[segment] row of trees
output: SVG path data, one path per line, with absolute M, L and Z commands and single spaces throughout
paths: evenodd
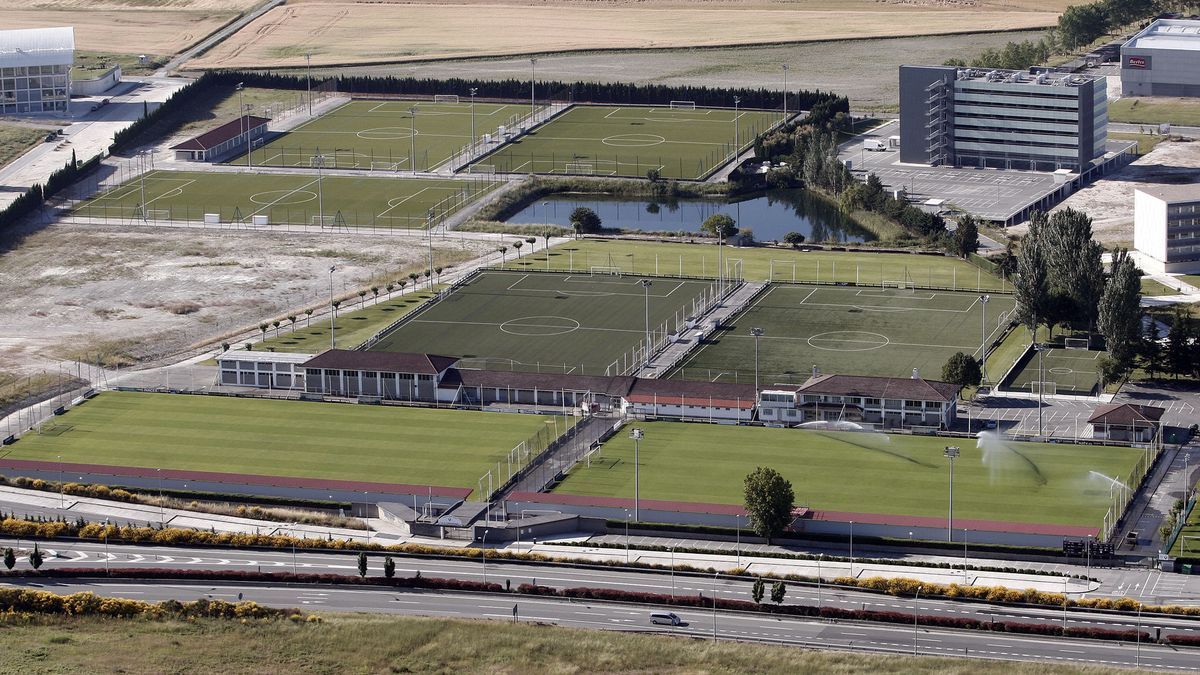
M 0 211 L 0 232 L 14 226 L 26 217 L 39 211 L 45 202 L 53 196 L 99 166 L 103 156 L 97 155 L 83 163 L 79 163 L 73 150 L 72 157 L 63 167 L 50 174 L 45 184 L 35 184 L 20 195 L 4 209 Z
M 1047 217 L 1044 213 L 1036 212 L 1031 216 L 1028 235 L 1024 238 L 1017 262 L 1017 279 L 1014 284 L 1017 302 L 1017 319 L 1032 331 L 1044 325 L 1052 332 L 1056 326 L 1085 328 L 1091 333 L 1095 328 L 1100 300 L 1105 288 L 1104 270 L 1101 259 L 1102 245 L 1092 240 L 1091 217 L 1069 208 Z M 1136 303 L 1132 308 L 1135 316 L 1138 310 Z

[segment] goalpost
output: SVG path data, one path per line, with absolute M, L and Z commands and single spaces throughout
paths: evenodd
M 1032 394 L 1045 394 L 1052 395 L 1056 394 L 1056 382 L 1050 381 L 1035 381 L 1030 381 L 1030 390 Z
M 587 175 L 593 175 L 595 172 L 595 168 L 593 164 L 589 163 L 566 163 L 564 166 L 564 172 L 568 174 Z
M 609 266 L 590 266 L 589 271 L 591 276 L 608 276 L 621 277 L 622 271 L 619 267 Z
M 460 98 L 459 95 L 433 95 L 433 102 L 438 103 L 452 103 L 456 104 L 460 102 Z
M 396 162 L 376 161 L 371 161 L 371 171 L 376 171 L 380 170 L 387 171 L 400 171 L 401 163 Z
M 1083 350 L 1089 350 L 1089 338 L 1064 337 L 1064 349 Z
M 149 209 L 144 211 L 144 214 L 139 213 L 140 216 L 143 215 L 145 220 L 170 220 L 170 209 Z
M 471 164 L 468 168 L 468 173 L 475 174 L 496 175 L 496 166 L 491 164 Z
M 310 220 L 310 225 L 318 225 L 322 227 L 330 227 L 334 225 L 336 216 L 332 215 L 313 215 Z
M 676 100 L 672 100 L 670 103 L 670 109 L 696 110 L 696 105 L 694 101 Z
M 888 280 L 886 279 L 881 281 L 881 289 L 885 290 L 889 289 L 893 289 L 906 292 L 915 293 L 915 287 L 910 280 Z
M 330 155 L 313 155 L 309 157 L 309 168 L 316 168 L 321 167 L 326 168 L 337 168 L 337 160 L 336 156 Z

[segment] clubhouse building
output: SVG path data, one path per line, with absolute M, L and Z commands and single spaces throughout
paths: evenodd
M 775 386 L 760 392 L 750 384 L 664 379 L 485 370 L 458 368 L 454 357 L 425 354 L 330 349 L 316 356 L 273 352 L 229 351 L 219 357 L 218 385 L 301 392 L 301 397 L 354 399 L 364 403 L 398 402 L 503 409 L 583 408 L 595 412 L 613 412 L 638 418 L 738 423 L 760 420 L 770 425 L 789 426 L 815 421 L 860 423 L 886 428 L 919 426 L 945 429 L 953 425 L 959 386 L 930 380 L 836 375 L 819 375 L 800 385 Z

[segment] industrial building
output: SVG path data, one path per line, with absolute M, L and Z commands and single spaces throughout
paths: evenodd
M 52 112 L 63 113 L 68 112 L 70 93 L 70 72 L 74 57 L 74 40 L 73 27 L 0 30 L 0 114 L 28 114 Z
M 1139 266 L 1147 273 L 1189 273 L 1200 272 L 1200 184 L 1166 185 L 1134 189 L 1134 242 Z
M 1160 19 L 1153 22 L 1121 47 L 1121 82 L 1122 96 L 1169 96 L 1192 97 L 1200 96 L 1200 20 Z
M 975 69 L 946 66 L 900 66 L 900 159 L 901 163 L 1043 171 L 1082 171 L 1105 154 L 1107 135 L 1107 103 L 1105 78 L 1065 73 Z

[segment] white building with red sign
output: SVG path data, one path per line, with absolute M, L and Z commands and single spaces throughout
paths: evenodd
M 1200 20 L 1160 19 L 1153 22 L 1121 47 L 1121 76 L 1122 96 L 1170 96 L 1193 97 L 1200 96 Z

